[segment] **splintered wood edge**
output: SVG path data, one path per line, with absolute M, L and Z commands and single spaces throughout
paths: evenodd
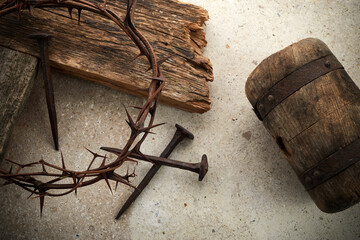
M 37 66 L 38 62 L 36 58 L 22 53 L 1 47 L 0 48 L 0 54 L 2 61 L 0 64 L 0 80 L 1 84 L 0 93 L 0 121 L 1 125 L 0 134 L 0 162 L 2 161 L 14 124 L 19 114 L 31 91 L 36 74 Z
M 112 84 L 109 79 L 101 75 L 91 74 L 88 73 L 84 75 L 76 69 L 65 65 L 60 65 L 55 62 L 51 62 L 51 66 L 57 69 L 59 73 L 68 74 L 77 77 L 95 82 L 101 84 L 128 94 L 146 98 L 147 94 L 148 94 L 147 90 L 137 88 L 132 85 L 129 85 L 118 82 L 116 84 Z M 210 110 L 210 106 L 211 100 L 207 101 L 193 101 L 191 105 L 190 104 L 186 104 L 173 98 L 172 98 L 170 94 L 164 94 L 162 93 L 160 97 L 160 102 L 167 105 L 189 112 L 198 113 L 203 113 Z M 167 90 L 165 89 L 162 91 L 164 92 Z
M 175 86 L 171 84 L 176 83 L 176 77 L 173 72 L 168 79 L 170 84 L 166 85 L 160 99 L 162 103 L 187 111 L 201 113 L 208 111 L 210 108 L 211 101 L 209 97 L 209 92 L 208 81 L 213 81 L 213 77 L 212 66 L 209 59 L 202 55 L 202 48 L 206 46 L 207 42 L 205 38 L 205 33 L 203 27 L 204 24 L 209 18 L 207 10 L 197 6 L 174 0 L 174 4 L 186 5 L 185 14 L 181 15 L 179 22 L 182 23 L 177 30 L 183 31 L 181 38 L 184 43 L 184 49 L 193 55 L 192 59 L 180 53 L 179 57 L 183 59 L 185 65 L 179 70 L 190 70 L 189 75 L 184 75 L 182 81 L 190 85 L 182 91 L 179 91 L 179 86 L 181 89 L 181 81 Z M 131 78 L 131 75 L 124 76 L 124 80 L 114 81 L 109 74 L 104 76 L 99 74 L 99 71 L 89 71 L 66 64 L 66 61 L 58 60 L 51 61 L 51 65 L 64 73 L 85 79 L 94 81 L 136 96 L 147 97 L 147 92 L 144 88 L 144 83 L 138 84 L 131 84 L 126 78 Z M 8 42 L 2 41 L 1 45 L 8 45 L 6 47 L 38 57 L 38 52 L 33 49 L 28 49 L 27 47 L 17 43 L 11 44 L 10 38 Z M 168 63 L 164 63 L 163 69 L 164 74 L 166 77 L 166 68 Z M 180 46 L 169 46 L 169 49 L 175 50 Z M 164 9 L 169 5 L 160 2 Z M 203 89 L 199 91 L 191 91 L 191 88 L 195 89 Z M 181 71 L 178 70 L 179 76 L 181 78 Z M 87 16 L 86 12 L 81 16 Z M 192 13 L 196 12 L 196 18 Z M 192 81 L 197 78 L 199 81 Z M 50 52 L 50 61 L 52 55 Z M 176 35 L 171 36 L 176 38 Z M 141 24 L 138 26 L 141 28 Z

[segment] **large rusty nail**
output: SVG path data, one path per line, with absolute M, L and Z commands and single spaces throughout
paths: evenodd
M 156 165 L 162 165 L 177 168 L 186 170 L 194 172 L 199 174 L 199 181 L 202 181 L 208 170 L 208 165 L 207 156 L 204 154 L 200 163 L 191 163 L 179 161 L 166 158 L 153 156 L 149 155 L 142 155 L 135 153 L 130 153 L 129 157 L 137 159 L 154 163 Z M 123 150 L 115 148 L 101 147 L 101 149 L 112 153 L 121 154 Z
M 55 106 L 54 93 L 53 84 L 51 74 L 51 70 L 49 62 L 48 49 L 48 41 L 51 37 L 51 34 L 42 33 L 32 34 L 27 37 L 34 39 L 37 39 L 39 44 L 40 50 L 40 54 L 43 71 L 43 77 L 45 89 L 47 105 L 48 111 L 51 127 L 54 144 L 56 150 L 59 150 L 58 138 L 58 134 L 57 119 Z
M 155 163 L 155 164 L 160 165 L 172 167 L 187 170 L 199 174 L 199 179 L 197 180 L 202 181 L 206 174 L 208 170 L 208 163 L 207 156 L 204 154 L 202 157 L 201 161 L 197 163 L 193 163 L 183 162 L 166 158 L 157 157 L 153 156 L 146 155 L 144 156 Z M 130 157 L 134 157 L 134 158 L 146 161 L 146 159 L 139 155 L 135 154 L 130 154 Z
M 160 163 L 152 166 L 138 186 L 135 190 L 130 196 L 120 210 L 115 219 L 119 219 L 124 212 L 125 212 L 141 193 L 158 171 L 161 167 Z M 177 124 L 175 126 L 177 130 L 176 131 L 173 137 L 167 146 L 163 151 L 160 156 L 160 157 L 165 158 L 169 157 L 172 152 L 180 142 L 186 138 L 190 139 L 194 139 L 194 135 L 183 127 Z M 106 148 L 102 147 L 101 149 L 105 150 L 108 149 L 113 149 L 111 148 Z

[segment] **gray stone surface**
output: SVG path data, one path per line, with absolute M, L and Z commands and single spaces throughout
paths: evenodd
M 322 213 L 314 204 L 266 131 L 254 114 L 244 92 L 245 79 L 263 58 L 305 37 L 315 37 L 324 41 L 345 67 L 356 84 L 360 87 L 360 46 L 358 42 L 360 38 L 360 4 L 358 0 L 340 1 L 264 1 L 223 1 L 187 0 L 209 10 L 210 18 L 206 28 L 208 43 L 205 53 L 213 62 L 215 79 L 211 85 L 212 110 L 202 115 L 188 113 L 165 106 L 160 106 L 156 121 L 168 123 L 156 130 L 157 134 L 149 137 L 142 151 L 149 154 L 159 154 L 174 132 L 174 123 L 179 123 L 193 132 L 196 139 L 183 144 L 173 153 L 172 158 L 187 161 L 198 162 L 204 152 L 208 155 L 210 167 L 208 174 L 201 183 L 193 173 L 163 167 L 137 201 L 119 221 L 114 220 L 115 214 L 130 193 L 130 189 L 122 185 L 112 197 L 104 182 L 80 190 L 77 198 L 72 194 L 64 197 L 46 199 L 43 217 L 39 217 L 38 199 L 27 200 L 28 194 L 14 186 L 0 188 L 0 224 L 1 239 L 360 239 L 360 204 L 337 214 Z M 91 157 L 83 147 L 95 150 L 102 146 L 123 146 L 129 133 L 122 104 L 131 105 L 141 104 L 143 100 L 91 83 L 56 73 L 54 77 L 60 136 L 60 146 L 69 167 L 80 170 L 86 167 Z M 33 92 L 14 130 L 6 157 L 25 163 L 43 158 L 54 163 L 60 164 L 60 155 L 53 148 L 41 81 L 39 77 Z M 143 164 L 137 167 L 138 177 L 135 184 L 150 166 Z M 2 167 L 10 167 L 3 162 Z

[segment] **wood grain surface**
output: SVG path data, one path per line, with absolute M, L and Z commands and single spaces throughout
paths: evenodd
M 0 47 L 0 105 L 0 161 L 2 160 L 11 132 L 14 123 L 19 113 L 31 90 L 36 73 L 38 60 L 35 57 L 12 50 L 6 48 Z
M 278 144 L 288 161 L 298 176 L 307 170 L 315 166 L 322 160 L 341 149 L 349 145 L 360 137 L 360 90 L 348 75 L 344 69 L 337 69 L 326 74 L 307 84 L 280 103 L 264 118 L 263 123 L 267 130 Z M 305 39 L 286 48 L 272 55 L 263 61 L 250 75 L 246 84 L 246 95 L 253 106 L 269 89 L 291 73 L 308 63 L 332 54 L 326 45 L 318 39 Z M 360 201 L 360 161 L 315 188 L 308 191 L 310 195 L 320 209 L 326 212 L 337 212 L 349 207 Z
M 24 11 L 20 20 L 15 12 L 0 19 L 0 45 L 35 56 L 40 55 L 36 41 L 27 39 L 27 35 L 37 32 L 51 33 L 54 37 L 50 40 L 50 57 L 51 65 L 66 73 L 103 84 L 137 96 L 146 96 L 149 83 L 150 72 L 145 71 L 149 68 L 146 58 L 142 57 L 132 61 L 139 51 L 123 32 L 111 21 L 86 11 L 82 11 L 80 25 L 77 21 L 77 11 L 73 11 L 73 19 L 69 19 L 68 9 L 34 9 L 31 16 L 28 11 Z M 167 81 L 160 101 L 187 111 L 203 113 L 210 109 L 210 105 L 208 81 L 213 81 L 212 66 L 208 58 L 202 56 L 202 50 L 207 44 L 203 27 L 204 22 L 209 18 L 206 10 L 191 4 L 186 4 L 173 0 L 157 0 L 153 1 L 139 1 L 135 16 L 135 23 L 152 44 L 159 59 L 176 54 L 162 65 L 162 69 Z M 108 1 L 108 7 L 120 16 L 124 16 L 126 7 L 126 1 Z

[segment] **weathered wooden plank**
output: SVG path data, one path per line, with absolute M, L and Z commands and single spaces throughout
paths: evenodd
M 0 161 L 2 160 L 10 134 L 11 134 L 12 127 L 19 113 L 31 90 L 37 67 L 37 60 L 35 57 L 12 50 L 6 48 L 0 47 L 0 124 Z
M 52 66 L 57 68 L 64 72 L 86 79 L 98 82 L 134 95 L 146 96 L 149 83 L 150 72 L 146 72 L 148 64 L 144 57 L 132 61 L 139 51 L 123 32 L 111 21 L 84 10 L 81 15 L 81 22 L 78 26 L 76 10 L 73 14 L 74 19 L 69 19 L 67 9 L 35 9 L 32 16 L 25 10 L 19 20 L 15 12 L 0 19 L 0 45 L 36 56 L 38 56 L 37 42 L 27 39 L 27 35 L 36 32 L 42 32 L 51 33 L 54 37 L 50 42 L 50 59 Z M 139 1 L 135 17 L 135 23 L 152 44 L 157 55 L 160 58 L 175 54 L 176 55 L 161 66 L 167 82 L 160 101 L 181 109 L 193 112 L 204 112 L 210 109 L 210 104 L 208 82 L 213 80 L 212 66 L 208 58 L 202 56 L 202 48 L 206 46 L 205 36 L 202 25 L 209 18 L 206 10 L 190 4 L 186 4 L 173 0 L 157 0 L 153 1 Z M 108 8 L 123 16 L 126 8 L 126 1 L 108 1 Z

